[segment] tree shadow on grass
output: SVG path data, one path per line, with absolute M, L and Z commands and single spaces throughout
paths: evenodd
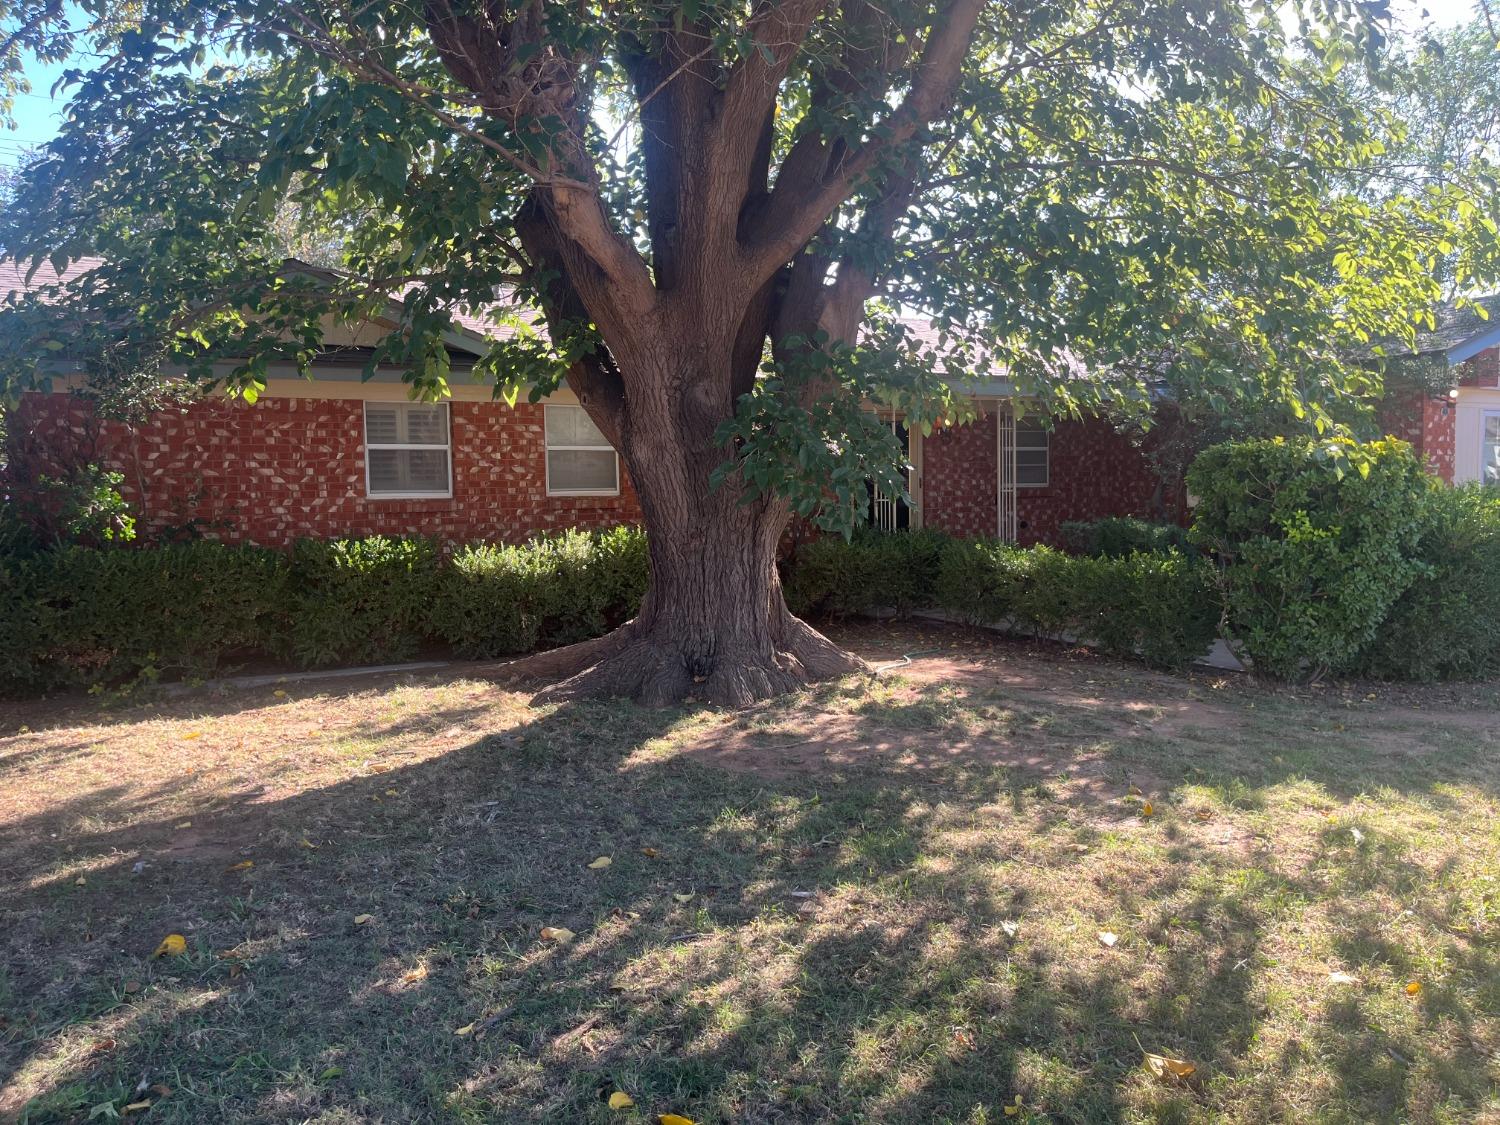
M 0 829 L 5 965 L 0 982 L 0 1074 L 16 1075 L 0 1106 L 36 1120 L 82 1120 L 95 1105 L 130 1101 L 143 1074 L 172 1088 L 152 1121 L 615 1120 L 599 1096 L 620 1087 L 651 1113 L 675 1111 L 706 1121 L 993 1121 L 1017 1093 L 1029 1111 L 1060 1121 L 1192 1120 L 1232 1101 L 1241 1116 L 1286 1119 L 1285 1095 L 1252 1060 L 1264 1027 L 1267 901 L 1408 894 L 1412 883 L 1398 846 L 1346 855 L 1332 837 L 1322 841 L 1328 859 L 1266 892 L 1268 858 L 1186 848 L 1166 834 L 1100 845 L 1096 789 L 1058 798 L 1047 766 L 964 753 L 915 775 L 898 761 L 777 777 L 711 769 L 683 751 L 698 713 L 585 703 L 525 715 L 519 724 L 427 759 L 274 800 L 231 791 L 193 815 L 256 865 L 228 872 L 224 854 L 167 851 L 177 819 L 150 811 L 170 794 L 110 786 Z M 1434 1104 L 1477 1112 L 1493 1094 L 1477 1050 L 1453 1035 L 1483 1036 L 1495 999 L 1450 996 L 1435 988 L 1420 1004 L 1433 1045 L 1372 1031 L 1380 996 L 1309 1004 L 1305 1034 L 1285 1048 L 1283 1079 L 1322 1059 L 1322 1093 L 1348 1114 L 1389 1121 Z M 1355 908 L 1340 920 L 1340 949 L 1355 963 L 1414 972 L 1384 935 L 1388 918 Z M 485 722 L 486 702 L 355 724 L 361 739 Z M 1186 1083 L 1160 1083 L 1141 1070 L 1141 1046 L 1195 1059 L 1202 1073 Z M 889 706 L 851 718 L 850 746 L 889 735 Z M 149 960 L 162 934 L 187 934 L 188 956 Z M 1500 989 L 1488 950 L 1468 949 L 1468 972 Z M 1124 942 L 1106 950 L 1093 931 L 1117 925 Z M 542 927 L 567 927 L 573 940 L 544 941 Z M 1142 743 L 1122 752 L 1127 767 L 1152 750 Z

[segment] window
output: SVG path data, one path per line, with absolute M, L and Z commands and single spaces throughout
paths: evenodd
M 1016 487 L 1046 487 L 1049 482 L 1049 450 L 1050 432 L 1038 421 L 1018 419 L 1015 424 L 1016 462 Z
M 365 406 L 365 435 L 368 496 L 384 498 L 421 497 L 448 497 L 452 495 L 448 406 L 445 404 L 389 403 L 370 403 Z
M 545 409 L 545 429 L 547 494 L 552 495 L 614 495 L 620 491 L 617 454 L 580 406 L 548 405 Z
M 1486 483 L 1500 483 L 1500 412 L 1486 412 L 1483 417 L 1481 464 L 1481 480 Z

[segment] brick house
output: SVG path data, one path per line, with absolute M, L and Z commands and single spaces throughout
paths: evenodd
M 490 324 L 461 321 L 446 341 L 452 359 L 451 400 L 440 404 L 410 403 L 398 368 L 361 376 L 372 343 L 397 326 L 395 317 L 373 319 L 355 331 L 330 328 L 310 380 L 290 366 L 270 369 L 266 391 L 254 405 L 217 396 L 161 413 L 140 426 L 96 418 L 84 400 L 68 393 L 26 394 L 8 422 L 6 466 L 10 489 L 39 467 L 96 462 L 124 475 L 123 491 L 143 536 L 190 527 L 212 537 L 284 547 L 297 538 L 382 534 L 431 536 L 447 542 L 522 540 L 536 533 L 574 526 L 595 527 L 639 520 L 639 504 L 619 459 L 566 388 L 537 403 L 496 401 L 487 385 L 464 381 L 464 373 L 486 349 Z M 928 526 L 964 536 L 994 535 L 1024 543 L 1059 543 L 1062 522 L 1125 515 L 1172 519 L 1183 515 L 1181 487 L 1165 487 L 1143 448 L 1102 419 L 1058 420 L 1050 429 L 1013 413 L 1011 387 L 1000 377 L 973 387 L 977 419 L 924 437 L 890 421 L 909 449 L 911 505 L 875 495 L 871 513 L 878 526 Z M 1453 400 L 1418 396 L 1402 402 L 1389 425 L 1419 448 L 1448 480 L 1478 478 L 1479 464 L 1500 465 L 1500 395 L 1493 348 L 1466 358 L 1474 374 Z M 1456 437 L 1455 417 L 1465 411 L 1497 432 Z M 0 263 L 0 298 L 23 285 L 21 270 Z

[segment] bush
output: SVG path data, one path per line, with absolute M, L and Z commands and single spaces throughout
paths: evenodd
M 418 648 L 425 635 L 437 572 L 437 551 L 432 541 L 378 536 L 363 539 L 301 540 L 292 546 L 290 579 L 287 586 L 285 631 L 275 639 L 273 650 L 305 666 L 391 662 L 409 658 Z
M 1299 678 L 1352 669 L 1391 608 L 1422 569 L 1414 554 L 1432 484 L 1406 444 L 1392 439 L 1360 445 L 1346 440 L 1323 445 L 1272 439 L 1213 446 L 1198 457 L 1188 475 L 1188 488 L 1199 496 L 1192 535 L 1195 543 L 1218 554 L 1228 632 L 1250 657 L 1257 672 L 1280 678 Z
M 0 687 L 31 692 L 63 686 L 114 682 L 169 673 L 192 676 L 211 673 L 226 654 L 264 650 L 277 630 L 288 565 L 284 557 L 272 551 L 210 543 L 188 543 L 146 551 L 69 548 L 6 561 L 0 568 L 0 607 L 7 625 L 0 640 Z
M 456 553 L 444 573 L 432 605 L 431 632 L 453 646 L 456 654 L 468 658 L 487 658 L 529 651 L 540 644 L 564 644 L 601 634 L 635 615 L 646 592 L 648 569 L 645 536 L 639 529 L 623 527 L 603 532 L 570 531 L 537 539 L 521 546 L 473 545 Z
M 1006 627 L 1040 636 L 1090 641 L 1111 655 L 1141 659 L 1154 667 L 1183 668 L 1205 653 L 1215 638 L 1220 615 L 1212 568 L 1204 558 L 1175 552 L 1137 552 L 1121 558 L 1070 556 L 1046 547 L 1021 548 L 994 540 L 954 541 L 943 553 L 936 600 L 949 613 L 975 623 Z
M 1064 521 L 1059 527 L 1067 550 L 1074 554 L 1120 558 L 1136 552 L 1161 552 L 1175 550 L 1185 554 L 1193 552 L 1187 529 L 1177 524 L 1152 522 L 1132 517 L 1109 517 L 1091 521 Z
M 1483 677 L 1500 671 L 1500 513 L 1500 489 L 1472 486 L 1435 490 L 1428 496 L 1416 557 L 1424 567 L 1390 609 L 1374 639 L 1358 661 L 1361 674 L 1384 679 L 1430 680 Z
M 785 594 L 791 611 L 803 616 L 864 614 L 883 609 L 893 609 L 899 617 L 933 605 L 941 554 L 951 539 L 940 532 L 922 530 L 887 533 L 864 527 L 847 540 L 830 536 L 813 539 L 800 545 L 785 579 Z

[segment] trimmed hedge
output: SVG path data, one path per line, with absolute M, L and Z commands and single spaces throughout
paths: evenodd
M 1423 569 L 1391 607 L 1370 645 L 1358 659 L 1358 672 L 1374 678 L 1426 681 L 1484 677 L 1500 672 L 1500 490 L 1473 485 L 1432 491 L 1426 499 L 1422 533 L 1414 552 Z
M 28 694 L 66 687 L 118 684 L 170 674 L 188 677 L 208 676 L 226 662 L 265 659 L 307 667 L 407 659 L 428 643 L 445 642 L 462 656 L 485 657 L 526 651 L 538 644 L 563 644 L 598 634 L 635 614 L 646 586 L 647 567 L 644 535 L 633 528 L 601 532 L 571 531 L 516 547 L 470 547 L 444 562 L 431 541 L 382 537 L 297 542 L 290 553 L 204 541 L 141 549 L 68 548 L 24 557 L 0 557 L 0 694 Z
M 1216 445 L 1200 455 L 1188 473 L 1188 489 L 1199 496 L 1192 535 L 1195 543 L 1217 555 L 1229 637 L 1243 648 L 1260 674 L 1291 680 L 1353 670 L 1398 598 L 1424 569 L 1416 554 L 1434 484 L 1406 444 L 1393 439 L 1360 444 L 1345 440 L 1322 444 L 1275 439 Z
M 1058 526 L 1067 550 L 1075 554 L 1121 558 L 1137 552 L 1158 552 L 1176 550 L 1186 554 L 1194 552 L 1187 528 L 1177 524 L 1152 522 L 1133 517 L 1107 517 L 1090 521 L 1064 521 Z
M 934 605 L 934 589 L 943 552 L 952 540 L 943 533 L 923 530 L 891 533 L 865 528 L 848 540 L 830 536 L 811 540 L 800 545 L 794 562 L 786 568 L 784 587 L 789 609 L 802 616 L 866 614 L 879 609 L 892 609 L 900 616 Z
M 537 647 L 566 644 L 596 636 L 628 620 L 638 609 L 646 590 L 648 569 L 645 536 L 639 529 L 623 527 L 603 532 L 570 531 L 517 546 L 475 545 L 457 552 L 445 569 L 431 606 L 431 631 L 465 658 L 487 658 L 525 652 Z

